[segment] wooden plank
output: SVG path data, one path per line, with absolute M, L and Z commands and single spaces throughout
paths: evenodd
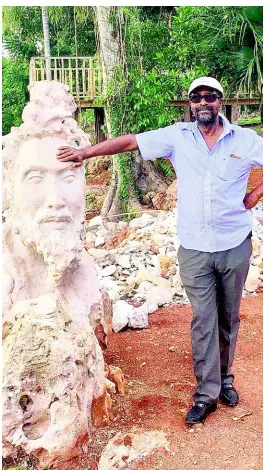
M 54 61 L 54 80 L 57 81 L 58 81 L 57 70 L 57 58 L 55 58 Z M 62 79 L 58 80 L 61 81 L 61 80 Z
M 85 64 L 85 60 L 82 60 L 82 92 L 84 97 L 86 93 L 86 79 L 85 75 L 86 73 Z
M 239 105 L 249 105 L 260 104 L 260 99 L 258 98 L 226 98 L 228 99 L 224 100 L 223 105 L 230 105 L 234 104 Z M 189 100 L 185 99 L 174 99 L 169 102 L 171 103 L 167 105 L 169 106 L 173 106 L 178 107 L 185 106 L 189 105 Z
M 90 91 L 89 95 L 92 100 L 93 100 L 95 95 L 94 82 L 94 78 L 93 63 L 93 59 L 91 59 L 89 60 L 90 76 Z
M 73 92 L 72 79 L 72 73 L 71 62 L 71 58 L 69 58 L 69 86 L 71 94 Z

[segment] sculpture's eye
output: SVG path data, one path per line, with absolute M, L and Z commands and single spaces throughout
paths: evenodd
M 39 174 L 29 174 L 27 178 L 27 180 L 31 182 L 31 183 L 38 184 L 42 182 L 43 181 L 43 177 Z
M 68 173 L 63 176 L 63 181 L 65 181 L 67 183 L 71 183 L 73 182 L 75 178 L 75 174 L 73 173 Z

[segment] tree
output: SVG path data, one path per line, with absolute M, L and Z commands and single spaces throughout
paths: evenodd
M 50 41 L 49 24 L 49 20 L 47 12 L 46 7 L 43 6 L 41 7 L 42 15 L 43 35 L 44 39 L 44 54 L 47 59 L 51 56 L 50 49 Z M 46 60 L 47 79 L 51 81 L 51 65 L 50 58 Z
M 105 110 L 108 135 L 110 138 L 123 133 L 123 122 L 125 115 L 127 109 L 123 102 L 123 94 L 119 91 L 126 88 L 127 80 L 127 69 L 125 47 L 122 28 L 125 20 L 121 10 L 115 7 L 95 7 L 95 12 L 99 43 L 99 48 L 100 58 L 103 70 L 103 76 L 104 92 L 106 97 L 105 102 Z M 164 181 L 161 176 L 157 174 L 151 164 L 147 162 L 143 162 L 129 154 L 113 156 L 112 177 L 110 188 L 104 202 L 102 211 L 102 215 L 113 215 L 127 210 L 132 212 L 136 209 L 142 209 L 138 199 L 138 191 L 137 184 L 143 173 L 145 189 L 149 186 L 149 189 L 155 190 L 155 186 L 158 190 L 166 189 L 167 185 Z M 118 91 L 113 83 L 118 83 Z
M 9 133 L 12 126 L 19 126 L 22 122 L 21 115 L 26 102 L 28 101 L 28 94 L 27 87 L 29 82 L 28 79 L 28 65 L 26 61 L 17 61 L 13 59 L 4 59 L 2 61 L 2 77 L 3 75 L 2 84 L 2 131 L 3 135 Z

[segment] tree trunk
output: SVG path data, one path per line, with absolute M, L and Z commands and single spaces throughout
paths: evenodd
M 41 6 L 42 14 L 42 23 L 43 27 L 44 45 L 44 54 L 46 58 L 50 58 L 50 46 L 49 25 L 49 21 L 47 12 L 46 7 Z M 50 59 L 46 59 L 46 72 L 47 80 L 51 80 L 51 64 Z
M 117 31 L 115 31 L 110 17 L 116 14 L 115 7 L 104 6 L 95 7 L 96 22 L 99 46 L 100 61 L 102 66 L 104 91 L 107 92 L 109 82 L 113 79 L 116 67 L 122 67 L 125 75 L 124 61 L 125 62 L 122 37 L 120 32 L 121 28 Z M 122 182 L 122 176 L 119 169 L 118 160 L 123 157 L 119 155 L 112 158 L 112 178 L 109 190 L 106 196 L 101 213 L 102 216 L 118 214 L 124 212 L 124 205 L 120 199 L 120 189 Z M 144 166 L 145 186 L 154 181 L 154 176 L 155 171 L 149 162 L 142 162 L 142 158 L 136 157 L 133 161 L 133 169 L 135 188 L 137 182 L 142 179 L 141 171 Z M 133 194 L 133 189 L 129 187 L 130 191 L 130 196 L 127 202 L 127 209 L 131 211 L 145 209 L 141 205 L 136 195 L 136 190 Z M 107 102 L 105 108 L 105 115 L 108 134 L 108 138 L 113 137 L 113 131 L 111 121 L 110 109 L 111 104 Z M 161 177 L 158 177 L 158 181 L 157 188 L 162 188 L 166 189 L 168 185 L 163 181 Z M 156 191 L 153 187 L 148 190 Z

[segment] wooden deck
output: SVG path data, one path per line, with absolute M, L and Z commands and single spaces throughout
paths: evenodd
M 104 122 L 104 108 L 98 104 L 100 96 L 102 96 L 102 74 L 100 64 L 97 57 L 72 57 L 66 56 L 64 57 L 32 57 L 30 61 L 30 82 L 51 79 L 65 84 L 69 86 L 70 92 L 74 97 L 78 108 L 75 117 L 78 121 L 78 116 L 80 111 L 89 108 L 93 108 L 95 116 L 95 127 L 97 142 L 104 141 L 105 137 L 101 129 Z M 244 97 L 242 98 L 230 97 L 224 100 L 223 107 L 223 112 L 229 120 L 231 122 L 236 124 L 239 116 L 240 106 L 259 105 L 261 99 L 254 97 Z M 187 98 L 180 98 L 174 97 L 167 105 L 169 107 L 181 107 L 183 111 L 183 117 L 184 121 L 191 121 L 192 117 L 189 102 Z
M 102 74 L 96 57 L 68 57 L 51 57 L 47 58 L 43 57 L 32 57 L 30 61 L 30 82 L 35 81 L 48 80 L 48 70 L 50 74 L 50 79 L 63 83 L 69 86 L 70 92 L 75 98 L 78 101 L 88 100 L 92 103 L 94 99 L 100 97 L 102 93 Z

